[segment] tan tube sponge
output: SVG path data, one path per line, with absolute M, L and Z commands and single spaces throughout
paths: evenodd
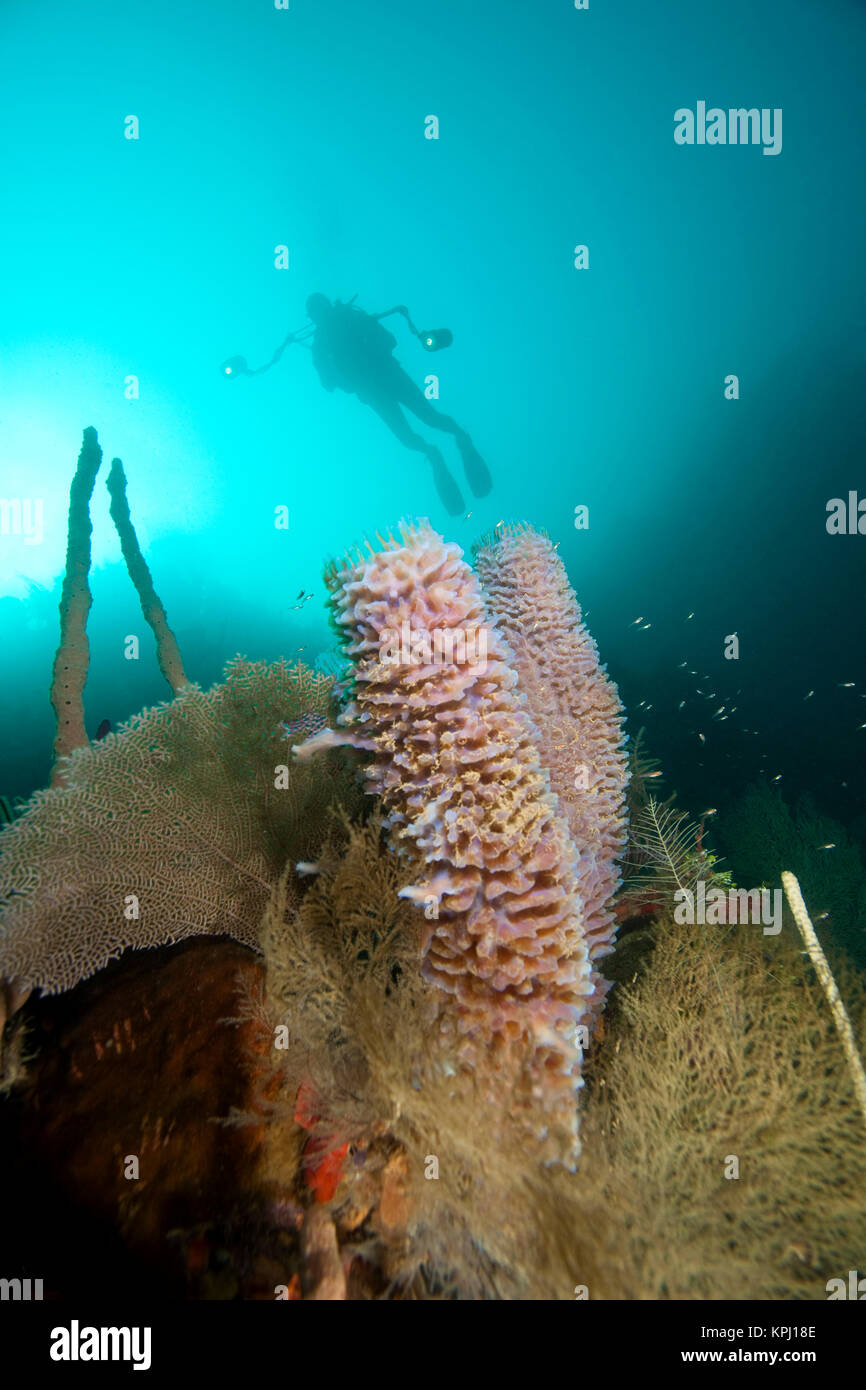
M 177 642 L 167 620 L 166 612 L 154 589 L 151 574 L 142 554 L 131 518 L 126 495 L 126 480 L 121 459 L 115 458 L 112 462 L 107 484 L 111 499 L 110 513 L 119 534 L 123 554 L 130 577 L 138 593 L 143 613 L 156 638 L 157 660 L 160 669 L 175 695 L 188 683 Z
M 60 640 L 54 663 L 50 696 L 57 722 L 54 746 L 55 763 L 52 772 L 52 784 L 63 783 L 63 774 L 59 760 L 77 748 L 88 744 L 84 720 L 83 693 L 89 666 L 89 645 L 86 633 L 86 626 L 92 599 L 88 578 L 91 560 L 91 536 L 90 501 L 102 457 L 96 430 L 89 426 L 84 431 L 82 445 L 70 490 L 66 566 L 60 602 Z

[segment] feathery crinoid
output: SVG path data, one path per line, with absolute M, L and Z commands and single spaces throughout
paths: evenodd
M 695 894 L 699 883 L 703 882 L 707 890 L 713 887 L 728 889 L 731 885 L 731 874 L 720 869 L 718 857 L 704 842 L 705 830 L 704 821 L 695 824 L 686 812 L 678 809 L 669 801 L 662 803 L 650 795 L 644 804 L 637 807 L 631 816 L 624 883 L 618 898 L 620 917 L 631 915 L 630 911 L 660 910 L 682 900 L 682 894 Z
M 635 878 L 649 879 L 671 891 L 693 889 L 698 880 L 705 876 L 707 857 L 702 845 L 701 830 L 690 819 L 687 813 L 649 796 L 646 805 L 637 811 L 631 823 L 630 834 L 633 850 L 632 864 Z

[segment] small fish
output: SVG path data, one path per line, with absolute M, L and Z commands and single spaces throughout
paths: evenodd
M 687 666 L 687 663 L 688 662 L 684 661 L 680 663 L 678 667 L 679 669 L 683 668 Z
M 474 511 L 470 510 L 466 515 L 464 519 L 465 520 L 469 520 L 472 516 Z
M 698 736 L 702 744 L 706 742 L 705 735 L 702 733 L 698 733 Z
M 653 705 L 651 703 L 646 705 L 646 710 L 649 711 L 653 709 Z
M 812 689 L 804 696 L 804 700 L 808 700 L 810 698 L 815 694 L 814 689 Z
M 828 842 L 819 847 L 819 848 L 823 850 L 827 850 L 834 849 L 837 847 L 835 842 Z
M 111 731 L 111 722 L 106 718 L 101 721 L 98 727 L 95 736 L 96 741 L 102 741 Z
M 725 705 L 720 706 L 714 713 L 714 717 L 723 713 L 725 709 Z
M 693 611 L 686 616 L 688 617 L 684 620 L 687 621 L 693 619 L 695 615 Z
M 680 709 L 684 708 L 686 702 L 687 701 L 683 700 L 679 702 L 678 708 Z
M 697 678 L 698 674 L 696 671 L 691 670 L 690 669 L 689 674 Z
M 644 620 L 642 616 L 638 616 L 630 625 L 637 625 L 643 622 Z
M 819 921 L 827 919 L 829 916 L 829 912 L 825 911 L 817 916 L 815 920 Z
M 296 601 L 299 600 L 304 597 L 305 590 L 302 587 L 302 589 L 296 597 Z
M 716 814 L 717 814 L 717 808 L 710 808 L 701 813 L 702 818 L 707 818 Z
M 663 776 L 663 772 L 660 770 L 655 770 L 645 774 L 644 780 L 649 780 L 659 778 Z
M 773 778 L 773 782 L 777 782 L 781 781 L 783 776 L 782 774 L 778 774 Z
M 652 623 L 648 623 L 644 624 L 641 630 L 648 630 L 652 627 Z
M 854 688 L 856 684 L 855 682 L 848 682 L 844 683 L 840 683 L 838 688 Z
M 321 864 L 317 861 L 301 861 L 295 864 L 295 869 L 298 875 L 302 877 L 307 876 L 313 876 L 321 873 Z
M 284 721 L 279 725 L 277 731 L 288 737 L 293 737 L 299 734 L 304 734 L 312 736 L 327 727 L 327 718 L 322 714 L 310 712 L 289 721 Z

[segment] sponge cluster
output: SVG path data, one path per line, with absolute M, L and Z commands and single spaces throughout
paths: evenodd
M 462 559 L 462 551 L 424 524 L 405 528 L 366 557 L 334 566 L 326 573 L 334 619 L 354 664 L 354 696 L 340 720 L 347 733 L 324 731 L 294 751 L 301 756 L 341 742 L 363 747 L 372 754 L 365 771 L 369 791 L 382 799 L 390 843 L 405 858 L 409 883 L 401 893 L 423 906 L 426 921 L 424 975 L 444 992 L 439 1012 L 442 1031 L 459 1037 L 464 1057 L 503 1069 L 523 1058 L 534 1107 L 553 1112 L 574 1143 L 581 1054 L 575 1029 L 587 1011 L 592 987 L 576 877 L 577 855 L 539 759 L 538 733 L 519 693 L 507 646 L 486 615 L 477 577 Z

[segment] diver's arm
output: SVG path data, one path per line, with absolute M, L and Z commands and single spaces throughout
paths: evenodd
M 268 366 L 276 364 L 289 344 L 294 344 L 310 348 L 312 350 L 311 344 L 303 341 L 299 334 L 307 330 L 305 329 L 291 331 L 275 351 Z
M 420 337 L 420 333 L 413 322 L 405 305 L 398 305 L 389 310 L 379 314 L 371 315 L 373 319 L 380 320 L 396 313 L 402 314 L 410 330 L 414 336 Z

